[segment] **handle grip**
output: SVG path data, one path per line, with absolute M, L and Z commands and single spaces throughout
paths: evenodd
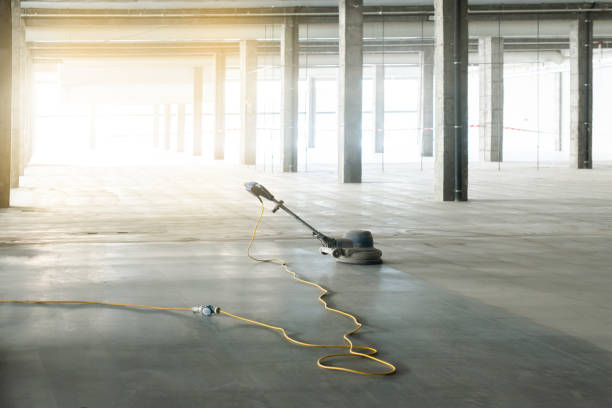
M 261 197 L 263 197 L 271 201 L 276 202 L 277 201 L 271 192 L 270 192 L 262 185 L 256 182 L 248 182 L 244 184 L 247 191 L 256 196 L 260 202 L 262 202 Z

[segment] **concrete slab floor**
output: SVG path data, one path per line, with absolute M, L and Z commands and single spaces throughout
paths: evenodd
M 381 356 L 397 364 L 398 374 L 387 379 L 323 372 L 313 364 L 322 352 L 288 345 L 277 334 L 220 316 L 205 320 L 188 313 L 132 311 L 95 307 L 0 305 L 0 407 L 219 406 L 287 407 L 323 406 L 510 407 L 609 407 L 612 403 L 612 316 L 611 278 L 612 167 L 604 164 L 591 171 L 578 171 L 555 165 L 538 170 L 528 165 L 472 166 L 470 203 L 440 203 L 433 200 L 431 163 L 421 172 L 416 165 L 387 166 L 385 173 L 368 167 L 362 185 L 338 185 L 334 174 L 326 169 L 282 176 L 218 163 L 184 165 L 168 162 L 158 166 L 31 166 L 13 196 L 13 208 L 0 211 L 0 298 L 79 298 L 187 307 L 207 302 L 230 311 L 284 326 L 301 339 L 318 342 L 339 342 L 348 322 L 321 309 L 316 290 L 299 285 L 273 265 L 255 264 L 245 257 L 245 247 L 259 209 L 257 200 L 243 191 L 242 181 L 259 180 L 293 209 L 324 231 L 334 233 L 356 228 L 370 228 L 384 253 L 385 265 L 372 267 L 343 265 L 318 254 L 316 242 L 288 215 L 266 213 L 256 252 L 288 258 L 295 271 L 332 289 L 331 303 L 359 315 L 366 325 L 357 340 L 380 348 Z

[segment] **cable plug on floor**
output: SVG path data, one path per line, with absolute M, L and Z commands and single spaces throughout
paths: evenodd
M 218 307 L 216 308 L 211 305 L 198 305 L 200 306 L 195 306 L 192 308 L 192 312 L 201 314 L 202 316 L 209 317 L 214 314 L 218 313 L 219 309 Z

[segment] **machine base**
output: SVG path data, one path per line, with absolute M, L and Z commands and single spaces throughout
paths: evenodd
M 333 248 L 321 247 L 320 250 L 321 254 L 327 255 L 328 254 L 332 256 L 336 261 L 345 263 L 370 265 L 373 264 L 378 264 L 382 263 L 382 252 L 374 247 L 368 248 Z
M 335 257 L 335 260 L 339 262 L 354 264 L 361 264 L 365 265 L 380 264 L 382 263 L 382 258 L 381 260 L 382 252 L 374 247 L 370 249 L 357 251 L 353 250 L 352 254 L 342 255 Z

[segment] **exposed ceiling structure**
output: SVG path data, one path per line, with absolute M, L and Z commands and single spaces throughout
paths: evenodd
M 258 40 L 258 54 L 273 57 L 264 64 L 278 65 L 274 58 L 279 55 L 281 27 L 285 15 L 298 15 L 300 23 L 300 53 L 309 55 L 308 66 L 314 69 L 334 66 L 337 62 L 338 44 L 337 1 L 331 0 L 217 0 L 104 0 L 48 0 L 21 2 L 26 39 L 37 62 L 69 61 L 62 75 L 62 82 L 74 91 L 80 88 L 78 71 L 90 78 L 103 76 L 83 69 L 91 59 L 106 59 L 108 63 L 100 66 L 107 73 L 114 69 L 121 73 L 112 77 L 124 79 L 133 86 L 138 81 L 138 66 L 146 62 L 160 82 L 155 95 L 165 95 L 165 78 L 175 78 L 171 82 L 188 84 L 191 79 L 185 68 L 200 64 L 219 51 L 228 55 L 228 66 L 236 62 L 240 40 Z M 503 36 L 508 56 L 507 62 L 529 61 L 537 50 L 540 60 L 557 63 L 564 60 L 563 54 L 568 47 L 567 20 L 575 18 L 575 10 L 598 9 L 593 31 L 600 47 L 606 48 L 612 44 L 612 2 L 608 13 L 606 3 L 575 1 L 561 3 L 557 1 L 506 0 L 502 3 L 490 0 L 469 1 L 471 11 L 469 32 L 472 39 L 470 47 L 473 57 L 477 51 L 477 38 L 484 36 Z M 364 64 L 375 63 L 385 54 L 387 63 L 406 66 L 417 64 L 422 47 L 433 45 L 433 1 L 409 0 L 366 1 L 364 31 Z M 180 99 L 190 99 L 190 87 L 184 86 Z M 538 18 L 532 13 L 533 9 L 543 10 Z M 129 99 L 148 93 L 137 91 Z
M 21 1 L 23 19 L 26 26 L 26 41 L 31 43 L 106 42 L 160 43 L 177 42 L 190 43 L 208 41 L 219 43 L 250 39 L 261 41 L 273 41 L 280 39 L 280 26 L 287 15 L 297 15 L 301 26 L 300 42 L 337 42 L 337 0 L 219 0 L 108 0 L 104 1 L 88 0 Z M 502 3 L 490 0 L 471 0 L 470 5 L 470 36 L 502 36 L 506 38 L 566 38 L 566 23 L 562 20 L 575 18 L 575 10 L 598 10 L 591 14 L 595 20 L 594 36 L 605 37 L 612 36 L 612 3 L 575 1 L 561 3 L 557 1 L 506 0 Z M 433 39 L 432 0 L 396 0 L 370 1 L 366 0 L 364 34 L 366 42 L 379 40 L 402 41 L 424 38 Z M 539 10 L 536 26 L 534 10 Z
M 21 1 L 22 7 L 27 8 L 104 9 L 171 9 L 194 8 L 250 8 L 283 7 L 334 7 L 338 5 L 338 0 L 203 0 L 179 0 L 175 1 L 161 0 L 105 0 L 101 1 L 91 0 L 40 0 L 38 1 Z M 433 6 L 433 0 L 385 0 L 381 1 L 373 0 L 364 0 L 364 6 Z M 559 4 L 559 0 L 503 0 L 504 5 L 526 5 Z M 469 5 L 498 5 L 503 2 L 491 0 L 469 0 Z M 582 4 L 586 6 L 601 2 L 567 1 L 562 3 Z

